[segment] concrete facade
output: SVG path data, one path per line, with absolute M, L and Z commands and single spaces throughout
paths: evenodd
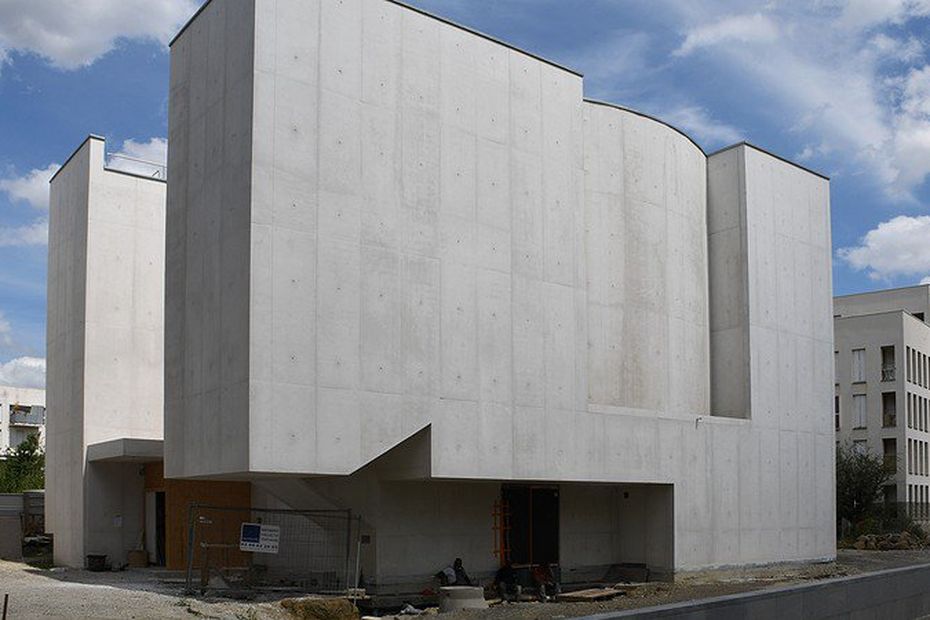
M 125 563 L 125 552 L 138 546 L 142 529 L 142 478 L 138 468 L 119 463 L 88 463 L 86 453 L 89 445 L 123 438 L 161 440 L 163 435 L 164 231 L 165 182 L 107 168 L 104 139 L 91 135 L 50 181 L 47 356 L 48 420 L 47 457 L 47 531 L 54 534 L 55 563 L 82 567 L 86 553 L 107 554 L 113 564 Z
M 836 366 L 834 411 L 837 441 L 866 449 L 895 463 L 896 473 L 893 486 L 886 489 L 885 501 L 909 504 L 911 515 L 921 520 L 930 519 L 927 506 L 930 501 L 930 326 L 923 320 L 930 315 L 930 285 L 838 297 L 834 301 L 835 348 Z
M 724 565 L 834 557 L 833 456 L 829 385 L 833 367 L 828 180 L 746 144 L 708 156 L 686 136 L 662 123 L 616 106 L 584 100 L 580 75 L 399 4 L 385 0 L 209 2 L 172 43 L 166 285 L 165 476 L 260 480 L 252 504 L 351 508 L 363 515 L 371 541 L 362 559 L 372 585 L 417 581 L 459 554 L 476 573 L 494 571 L 491 510 L 505 483 L 557 484 L 560 495 L 559 561 L 563 574 L 624 562 L 640 562 L 664 572 Z
M 11 449 L 15 448 L 30 435 L 34 434 L 38 435 L 41 447 L 45 445 L 45 391 L 40 389 L 5 386 L 0 386 L 0 459 Z

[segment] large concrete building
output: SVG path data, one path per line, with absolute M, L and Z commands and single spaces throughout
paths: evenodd
M 44 447 L 45 439 L 45 391 L 40 389 L 5 386 L 0 386 L 0 458 L 4 457 L 10 450 L 16 448 L 31 435 L 37 435 L 40 445 Z
M 834 302 L 836 372 L 834 406 L 837 441 L 851 444 L 854 448 L 883 456 L 896 473 L 892 482 L 885 487 L 885 502 L 907 504 L 912 515 L 920 519 L 930 519 L 927 507 L 930 496 L 930 326 L 926 321 L 930 316 L 930 284 L 912 287 L 837 297 Z
M 165 185 L 163 165 L 134 161 L 129 172 L 107 157 L 105 139 L 91 134 L 50 181 L 47 358 L 48 417 L 46 529 L 54 535 L 54 559 L 57 564 L 82 567 L 88 554 L 105 555 L 113 566 L 125 565 L 128 551 L 145 549 L 152 563 L 183 568 L 187 528 L 186 512 L 189 501 L 240 504 L 249 500 L 249 487 L 240 483 L 208 483 L 165 480 L 162 475 L 164 366 Z
M 707 156 L 690 138 L 661 122 L 614 105 L 585 100 L 580 74 L 390 0 L 244 0 L 207 3 L 171 44 L 165 346 L 165 472 L 168 477 L 253 481 L 252 505 L 350 509 L 363 516 L 362 570 L 371 589 L 421 582 L 458 555 L 474 573 L 489 574 L 507 557 L 517 563 L 557 562 L 567 582 L 599 577 L 612 563 L 643 563 L 658 573 L 739 564 L 834 558 L 834 437 L 830 413 L 833 360 L 828 179 L 745 143 Z M 492 513 L 503 504 L 509 511 L 505 545 L 498 544 Z

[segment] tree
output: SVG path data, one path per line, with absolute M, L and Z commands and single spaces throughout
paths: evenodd
M 842 524 L 844 520 L 854 525 L 858 524 L 867 517 L 875 515 L 884 486 L 894 477 L 894 468 L 881 457 L 868 450 L 860 450 L 847 443 L 836 446 L 836 502 L 838 523 Z
M 27 490 L 44 488 L 44 475 L 45 455 L 39 444 L 38 434 L 31 434 L 16 447 L 9 450 L 5 461 L 0 461 L 0 492 L 9 493 L 18 493 Z

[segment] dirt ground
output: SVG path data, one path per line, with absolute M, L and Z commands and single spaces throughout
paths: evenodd
M 176 576 L 155 570 L 133 570 L 115 573 L 93 573 L 82 570 L 40 569 L 23 564 L 0 561 L 0 596 L 9 593 L 9 618 L 201 618 L 286 620 L 289 616 L 275 600 L 243 602 L 217 598 L 186 597 L 181 594 L 182 585 Z M 547 618 L 566 618 L 742 592 L 807 581 L 930 562 L 930 550 L 910 551 L 868 551 L 840 550 L 837 562 L 816 565 L 794 566 L 787 565 L 683 575 L 674 583 L 654 583 L 644 585 L 633 594 L 595 603 L 539 603 L 497 604 L 486 610 L 462 612 L 444 615 L 447 620 L 533 620 Z

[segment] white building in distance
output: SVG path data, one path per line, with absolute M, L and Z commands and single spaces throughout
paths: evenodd
M 294 508 L 349 508 L 363 517 L 362 569 L 370 589 L 421 583 L 457 556 L 476 574 L 490 574 L 506 559 L 518 564 L 557 562 L 566 583 L 601 576 L 610 564 L 639 563 L 660 574 L 725 565 L 834 558 L 834 436 L 830 412 L 833 341 L 828 179 L 744 142 L 707 156 L 690 138 L 654 118 L 584 98 L 581 74 L 390 0 L 208 2 L 173 41 L 171 52 L 165 326 L 165 471 L 167 477 L 253 481 L 252 506 L 284 504 Z M 503 504 L 511 514 L 503 545 L 497 537 L 492 512 Z
M 45 442 L 45 391 L 41 389 L 14 387 L 9 386 L 0 386 L 0 458 L 4 457 L 10 450 L 16 448 L 31 435 L 38 435 L 40 446 L 44 448 Z
M 884 500 L 889 503 L 906 504 L 911 515 L 922 520 L 930 519 L 927 505 L 930 500 L 930 326 L 925 322 L 930 315 L 930 284 L 911 287 L 836 297 L 834 303 L 836 374 L 834 413 L 837 442 L 850 443 L 855 448 L 882 456 L 897 471 L 893 481 L 885 487 Z

